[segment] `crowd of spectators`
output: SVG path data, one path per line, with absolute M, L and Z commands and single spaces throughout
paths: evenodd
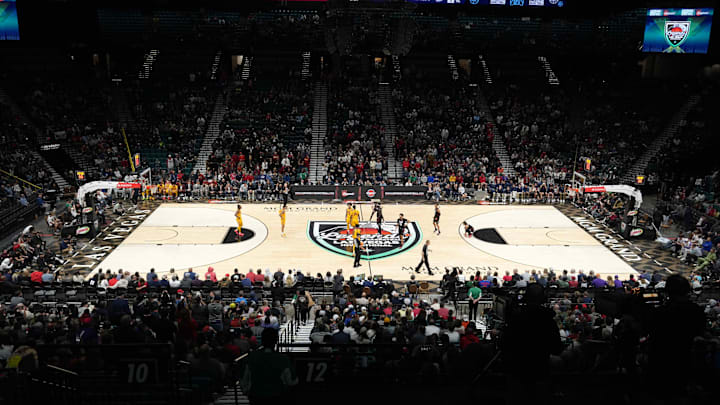
M 666 231 L 676 230 L 677 235 L 667 239 L 666 246 L 681 260 L 690 265 L 695 266 L 696 270 L 709 277 L 715 279 L 720 278 L 720 263 L 717 259 L 717 252 L 720 247 L 720 224 L 718 220 L 720 206 L 718 206 L 715 196 L 718 189 L 717 173 L 710 175 L 690 180 L 690 184 L 679 185 L 663 194 L 663 198 L 658 204 L 655 215 L 655 223 Z
M 102 345 L 137 343 L 172 343 L 173 359 L 187 361 L 195 374 L 212 378 L 210 390 L 219 391 L 231 377 L 232 361 L 265 345 L 264 338 L 273 345 L 289 320 L 313 321 L 310 350 L 319 355 L 333 351 L 323 345 L 357 344 L 362 345 L 391 344 L 409 348 L 389 355 L 398 361 L 383 363 L 385 367 L 409 373 L 425 382 L 457 377 L 471 369 L 475 373 L 485 366 L 521 378 L 523 370 L 562 372 L 597 372 L 652 373 L 653 356 L 668 356 L 671 349 L 683 352 L 670 360 L 697 370 L 708 365 L 691 361 L 690 351 L 701 355 L 703 348 L 689 346 L 689 339 L 700 337 L 710 349 L 720 332 L 720 307 L 714 298 L 691 304 L 693 285 L 680 276 L 663 277 L 658 274 L 642 273 L 637 280 L 605 280 L 598 275 L 569 272 L 517 272 L 503 275 L 447 273 L 443 280 L 458 284 L 458 300 L 469 300 L 471 315 L 465 314 L 454 300 L 418 295 L 412 279 L 406 287 L 398 287 L 389 282 L 351 278 L 346 283 L 341 273 L 312 276 L 296 272 L 250 270 L 246 276 L 237 272 L 219 277 L 210 267 L 202 278 L 191 269 L 169 281 L 152 270 L 145 275 L 99 271 L 99 290 L 106 288 L 107 294 L 68 305 L 46 306 L 25 297 L 21 291 L 13 294 L 8 304 L 1 304 L 0 361 L 4 366 L 21 367 L 29 371 L 39 366 L 27 352 L 38 344 Z M 38 285 L 63 283 L 78 286 L 81 282 L 68 274 L 61 274 L 52 282 L 52 273 L 34 272 L 26 282 Z M 487 305 L 475 315 L 472 307 L 481 297 L 493 295 L 507 299 L 505 308 Z M 311 285 L 318 281 L 334 292 L 332 299 L 313 297 Z M 62 356 L 48 359 L 54 365 L 75 371 L 80 364 Z M 669 298 L 664 303 L 643 301 L 642 290 L 651 290 Z M 672 321 L 678 327 L 671 333 L 659 323 Z M 662 339 L 676 339 L 673 346 L 657 347 Z M 480 363 L 470 368 L 463 358 L 469 356 Z M 500 363 L 491 361 L 501 349 Z M 608 307 L 607 299 L 621 300 Z M 606 295 L 608 290 L 619 291 L 619 295 Z M 512 291 L 526 291 L 520 297 Z M 382 361 L 388 352 L 378 353 Z
M 256 41 L 265 42 L 269 47 L 278 46 L 286 47 L 296 43 L 302 45 L 319 41 L 323 30 L 318 27 L 322 27 L 323 15 L 320 13 L 299 11 L 286 14 L 257 13 L 250 16 L 247 21 L 251 34 Z
M 144 166 L 160 170 L 159 177 L 184 174 L 189 174 L 194 166 L 214 108 L 217 94 L 216 84 L 202 78 L 200 74 L 190 74 L 186 83 L 176 78 L 169 79 L 155 78 L 151 83 L 133 88 L 128 93 L 128 100 L 133 118 L 128 136 L 134 150 L 140 151 Z
M 577 166 L 581 167 L 585 159 L 591 159 L 592 167 L 588 174 L 597 183 L 618 183 L 620 179 L 632 166 L 645 150 L 669 123 L 669 118 L 682 104 L 678 101 L 650 106 L 645 100 L 649 97 L 666 97 L 670 100 L 680 99 L 676 95 L 679 89 L 657 86 L 653 84 L 632 86 L 624 84 L 614 88 L 605 88 L 601 86 L 596 90 L 591 86 L 587 87 L 594 90 L 591 97 L 596 101 L 585 112 L 582 125 L 578 132 L 580 157 Z
M 497 123 L 498 134 L 504 142 L 516 170 L 519 174 L 546 183 L 564 182 L 568 173 L 566 162 L 571 163 L 573 158 L 567 151 L 575 146 L 568 142 L 563 132 L 566 118 L 563 112 L 563 94 L 541 93 L 520 90 L 517 86 L 510 86 L 507 92 L 493 101 L 490 107 Z
M 3 152 L 0 156 L 0 168 L 15 177 L 11 177 L 4 174 L 0 176 L 0 213 L 12 211 L 20 207 L 27 207 L 37 202 L 41 208 L 46 208 L 42 196 L 43 190 L 57 190 L 57 186 L 42 162 L 31 151 L 34 135 L 28 127 L 24 125 L 13 115 L 11 107 L 0 103 L 0 148 Z M 33 186 L 25 182 L 33 183 Z
M 42 144 L 68 143 L 83 158 L 87 177 L 94 179 L 120 179 L 130 168 L 124 148 L 124 143 L 117 124 L 112 121 L 113 114 L 112 107 L 115 101 L 109 88 L 100 81 L 88 79 L 79 73 L 74 76 L 66 77 L 61 80 L 42 75 L 35 76 L 28 82 L 21 95 L 23 106 L 29 117 L 40 129 L 41 133 L 38 142 Z M 80 161 L 69 165 L 68 173 L 62 172 L 65 168 L 57 168 L 66 179 L 76 178 L 72 168 L 79 168 Z
M 65 78 L 65 80 L 54 80 L 46 76 L 36 76 L 27 87 L 31 90 L 24 95 L 23 101 L 31 118 L 43 131 L 43 141 L 66 140 L 95 132 L 96 128 L 107 122 L 108 108 L 111 104 L 111 97 L 105 87 L 97 81 L 89 80 L 85 77 L 81 78 Z
M 599 184 L 620 182 L 622 177 L 651 142 L 660 134 L 674 110 L 682 106 L 679 102 L 650 107 L 642 100 L 653 95 L 671 95 L 682 94 L 684 87 L 655 84 L 633 84 L 617 79 L 609 79 L 612 83 L 602 80 L 556 88 L 550 87 L 539 90 L 527 84 L 507 86 L 490 97 L 490 106 L 498 125 L 498 134 L 505 144 L 515 169 L 521 177 L 538 180 L 549 185 L 569 182 L 574 170 L 586 176 L 590 182 Z M 591 166 L 585 167 L 589 159 Z
M 427 185 L 436 199 L 459 199 L 467 197 L 466 189 L 494 191 L 496 185 L 505 184 L 502 168 L 492 148 L 493 133 L 492 127 L 480 105 L 476 88 L 453 86 L 423 86 L 414 83 L 393 91 L 393 103 L 398 124 L 398 136 L 394 145 L 396 157 L 402 166 L 403 185 Z
M 504 320 L 510 326 L 530 330 L 536 322 L 526 319 L 526 325 L 512 325 L 512 309 L 487 308 L 484 318 L 487 336 L 476 336 L 476 324 L 467 315 L 459 316 L 442 301 L 415 300 L 412 295 L 404 296 L 395 292 L 379 296 L 361 284 L 336 298 L 332 305 L 318 305 L 314 312 L 315 326 L 310 337 L 313 343 L 401 343 L 415 346 L 430 345 L 438 356 L 433 359 L 437 364 L 431 369 L 419 368 L 425 372 L 431 370 L 437 375 L 441 368 L 448 366 L 442 352 L 458 345 L 461 351 L 485 338 L 492 339 L 503 333 L 504 326 L 499 326 Z M 632 279 L 621 282 L 616 279 L 608 286 L 603 279 L 595 275 L 578 274 L 579 282 L 588 288 L 578 289 L 578 280 L 566 272 L 561 275 L 550 275 L 551 284 L 547 284 L 547 274 L 527 273 L 492 277 L 494 288 L 481 283 L 473 276 L 464 281 L 470 300 L 486 294 L 503 294 L 498 284 L 526 290 L 525 305 L 542 304 L 547 308 L 546 316 L 552 320 L 556 342 L 554 354 L 559 355 L 554 364 L 556 368 L 575 371 L 588 371 L 582 367 L 593 366 L 580 360 L 585 355 L 583 346 L 590 340 L 616 344 L 623 333 L 627 333 L 627 322 L 638 322 L 631 313 L 608 314 L 607 308 L 600 310 L 598 302 L 599 293 L 588 294 L 594 288 L 611 289 L 628 293 L 627 297 L 635 296 L 632 292 L 652 288 L 672 296 L 676 292 L 669 289 L 678 287 L 674 283 L 686 284 L 683 294 L 689 294 L 691 285 L 681 277 L 673 276 L 667 280 L 658 274 L 643 273 L 637 280 Z M 552 299 L 533 303 L 530 296 L 544 290 L 537 287 L 557 288 L 557 278 L 565 282 L 560 288 L 568 289 L 568 281 L 571 289 L 555 295 Z M 710 299 L 705 309 L 711 330 L 716 336 L 720 326 L 717 301 Z M 514 336 L 513 339 L 527 340 L 531 347 L 543 344 L 542 339 Z M 694 320 L 693 333 L 701 333 L 704 328 L 702 317 Z M 517 347 L 504 346 L 511 352 L 527 350 Z M 633 344 L 636 349 L 642 340 L 639 335 Z M 412 356 L 424 357 L 413 350 Z M 472 291 L 480 285 L 482 292 Z M 630 364 L 622 364 L 626 367 L 635 367 Z
M 48 243 L 32 225 L 28 225 L 0 254 L 0 290 L 3 294 L 16 289 L 24 280 L 38 282 L 51 282 L 55 280 L 55 272 L 64 262 L 61 250 L 63 246 L 56 246 L 52 243 Z
M 328 131 L 327 144 L 323 166 L 325 173 L 322 180 L 322 184 L 340 184 L 344 185 L 363 184 L 386 184 L 388 180 L 387 175 L 388 163 L 387 158 L 385 130 L 379 112 L 379 101 L 378 94 L 375 90 L 368 92 L 368 87 L 350 82 L 343 85 L 336 85 L 331 89 L 328 113 Z
M 661 186 L 661 196 L 669 200 L 673 198 L 673 194 L 675 187 L 695 187 L 694 183 L 703 176 L 716 170 L 713 145 L 714 139 L 713 128 L 717 127 L 718 121 L 717 115 L 711 106 L 720 101 L 717 95 L 716 85 L 709 83 L 703 83 L 707 86 L 702 92 L 697 103 L 687 114 L 657 153 L 648 163 L 646 173 Z M 714 198 L 713 193 L 702 197 Z
M 113 90 L 96 81 L 72 81 L 62 82 L 41 77 L 33 80 L 30 84 L 31 91 L 25 95 L 23 100 L 31 119 L 43 129 L 41 142 L 46 143 L 60 142 L 69 144 L 72 149 L 76 150 L 80 160 L 73 167 L 80 165 L 87 169 L 86 176 L 88 180 L 109 179 L 116 180 L 124 178 L 130 171 L 130 164 L 118 117 L 120 106 L 125 105 L 128 113 L 123 119 L 129 119 L 126 131 L 128 144 L 133 152 L 141 152 L 141 168 L 153 167 L 161 170 L 154 174 L 157 180 L 182 178 L 181 173 L 189 174 L 194 165 L 215 101 L 215 84 L 203 79 L 200 74 L 190 74 L 187 82 L 158 78 L 141 86 L 129 87 L 126 92 Z M 75 173 L 64 173 L 69 178 L 75 178 Z
M 283 83 L 275 83 L 271 86 L 257 81 L 241 82 L 230 98 L 229 108 L 221 127 L 221 134 L 215 141 L 212 154 L 209 158 L 207 180 L 225 194 L 253 199 L 263 199 L 277 196 L 284 183 L 307 184 L 310 161 L 309 145 L 312 135 L 312 92 L 306 83 L 291 79 Z

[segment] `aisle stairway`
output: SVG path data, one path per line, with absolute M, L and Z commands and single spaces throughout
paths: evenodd
M 493 84 L 492 76 L 490 73 L 487 62 L 486 61 L 483 56 L 484 55 L 479 55 L 479 61 L 482 68 L 483 73 L 483 77 L 486 84 Z
M 248 80 L 250 76 L 251 72 L 253 57 L 247 56 L 244 59 L 242 64 L 241 77 L 244 80 Z
M 307 344 L 308 347 L 290 347 L 289 350 L 291 352 L 309 352 L 309 344 L 311 344 L 310 335 L 314 326 L 314 320 L 309 320 L 306 324 L 300 325 L 296 334 L 295 339 L 293 343 L 298 344 Z
M 72 161 L 73 161 L 79 170 L 85 171 L 87 178 L 93 178 L 97 174 L 99 174 L 97 169 L 92 161 L 84 154 L 80 152 L 79 148 L 73 145 L 73 144 L 63 144 L 62 148 L 67 155 L 71 157 Z
M 657 155 L 659 151 L 678 131 L 681 123 L 692 109 L 699 103 L 701 96 L 696 94 L 689 97 L 683 106 L 677 111 L 661 134 L 651 143 L 643 154 L 633 165 L 630 170 L 621 177 L 622 183 L 631 184 L 635 183 L 636 176 L 644 174 L 650 161 Z
M 394 83 L 395 82 L 399 82 L 402 78 L 402 71 L 399 56 L 397 55 L 392 55 L 393 78 Z
M 454 56 L 450 54 L 447 57 L 448 66 L 450 71 L 452 80 L 458 80 L 459 78 L 459 74 L 456 61 Z
M 392 99 L 392 91 L 387 83 L 379 84 L 379 93 L 381 121 L 385 130 L 385 139 L 384 139 L 386 151 L 388 155 L 388 174 L 389 182 L 402 181 L 402 166 L 395 156 L 395 150 L 394 146 L 397 138 L 397 128 Z
M 494 151 L 503 168 L 505 174 L 509 176 L 514 176 L 517 174 L 514 168 L 514 166 L 502 138 L 497 130 L 497 127 L 492 112 L 489 107 L 485 98 L 482 94 L 478 94 L 479 109 L 484 112 L 486 120 L 493 125 L 492 130 L 494 135 L 492 145 Z
M 546 78 L 549 85 L 558 85 L 560 84 L 559 80 L 553 70 L 548 59 L 544 56 L 538 56 L 538 60 L 544 72 Z
M 221 63 L 222 57 L 222 51 L 217 51 L 214 57 L 212 66 L 211 67 L 211 80 L 216 80 L 217 78 Z
M 193 171 L 198 171 L 204 175 L 207 174 L 207 162 L 210 155 L 212 154 L 214 141 L 220 136 L 220 129 L 219 127 L 225 116 L 227 108 L 228 99 L 222 91 L 217 97 L 212 115 L 207 127 L 206 133 Z
M 321 182 L 326 173 L 323 165 L 325 153 L 325 144 L 327 136 L 327 103 L 328 93 L 327 84 L 323 82 L 318 82 L 315 84 L 313 118 L 312 123 L 312 138 L 310 156 L 310 167 L 309 180 L 311 184 L 317 184 Z
M 145 53 L 143 64 L 138 74 L 138 79 L 149 79 L 153 69 L 154 64 L 157 59 L 159 55 L 159 49 L 151 49 L 146 55 Z
M 306 80 L 311 78 L 312 74 L 311 73 L 310 67 L 311 61 L 311 52 L 309 51 L 305 51 L 302 55 L 303 59 L 301 72 L 301 76 L 302 80 Z
M 242 391 L 236 382 L 235 386 L 225 386 L 225 393 L 213 401 L 213 405 L 241 405 L 250 404 L 249 399 Z M 237 390 L 237 393 L 234 391 Z
M 53 166 L 48 163 L 39 153 L 35 151 L 29 152 L 34 156 L 36 160 L 40 161 L 44 165 L 46 170 L 50 173 L 53 179 L 58 186 L 59 190 L 64 190 L 70 187 L 69 183 L 53 168 Z

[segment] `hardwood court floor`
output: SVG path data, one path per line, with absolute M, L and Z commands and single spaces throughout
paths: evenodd
M 433 234 L 432 218 L 435 208 L 431 205 L 384 205 L 385 223 L 379 233 L 374 222 L 363 226 L 363 238 L 367 251 L 361 267 L 354 269 L 348 241 L 345 232 L 345 204 L 294 204 L 288 206 L 286 237 L 280 236 L 279 204 L 243 204 L 244 231 L 253 237 L 234 242 L 235 204 L 190 204 L 164 203 L 153 212 L 117 247 L 96 268 L 146 273 L 152 266 L 161 275 L 173 268 L 179 273 L 192 266 L 198 274 L 204 274 L 208 266 L 214 267 L 219 278 L 237 268 L 245 274 L 249 269 L 297 269 L 314 274 L 343 269 L 345 276 L 370 273 L 398 280 L 409 279 L 420 259 L 422 245 L 426 239 L 431 241 L 429 259 L 434 274 L 430 276 L 424 268 L 417 279 L 439 279 L 445 267 L 463 267 L 466 272 L 485 271 L 506 271 L 543 268 L 592 270 L 605 276 L 618 274 L 623 279 L 636 272 L 631 266 L 553 206 L 523 206 L 441 205 L 441 235 Z M 400 245 L 395 224 L 400 212 L 411 222 L 404 245 Z M 463 236 L 462 221 L 470 223 L 478 231 L 471 239 Z M 359 205 L 363 220 L 367 221 L 372 209 L 372 205 Z

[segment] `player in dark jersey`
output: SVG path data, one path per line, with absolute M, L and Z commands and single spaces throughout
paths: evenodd
M 376 202 L 374 206 L 373 211 L 371 214 L 369 221 L 371 221 L 374 215 L 376 217 L 377 225 L 378 232 L 380 232 L 382 226 L 382 222 L 384 222 L 384 217 L 382 211 L 382 207 L 380 202 Z
M 474 233 L 474 229 L 471 225 L 466 222 L 463 222 L 465 236 L 469 238 L 470 236 L 471 238 Z
M 435 203 L 435 211 L 433 219 L 434 233 L 437 233 L 437 235 L 440 235 L 440 229 L 439 225 L 440 213 L 439 205 Z
M 401 212 L 397 221 L 398 232 L 400 239 L 401 245 L 404 244 L 405 233 L 407 229 L 407 219 L 405 219 L 403 214 Z

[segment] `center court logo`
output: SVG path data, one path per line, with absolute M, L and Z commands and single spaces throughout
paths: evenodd
M 396 255 L 411 249 L 422 239 L 422 233 L 418 225 L 414 222 L 408 222 L 408 228 L 405 232 L 405 242 L 401 245 L 397 224 L 384 224 L 379 232 L 375 224 L 362 224 L 360 237 L 364 247 L 361 257 L 364 260 L 373 260 Z M 308 237 L 317 245 L 329 251 L 349 257 L 353 257 L 353 251 L 352 231 L 348 231 L 345 221 L 308 221 Z

